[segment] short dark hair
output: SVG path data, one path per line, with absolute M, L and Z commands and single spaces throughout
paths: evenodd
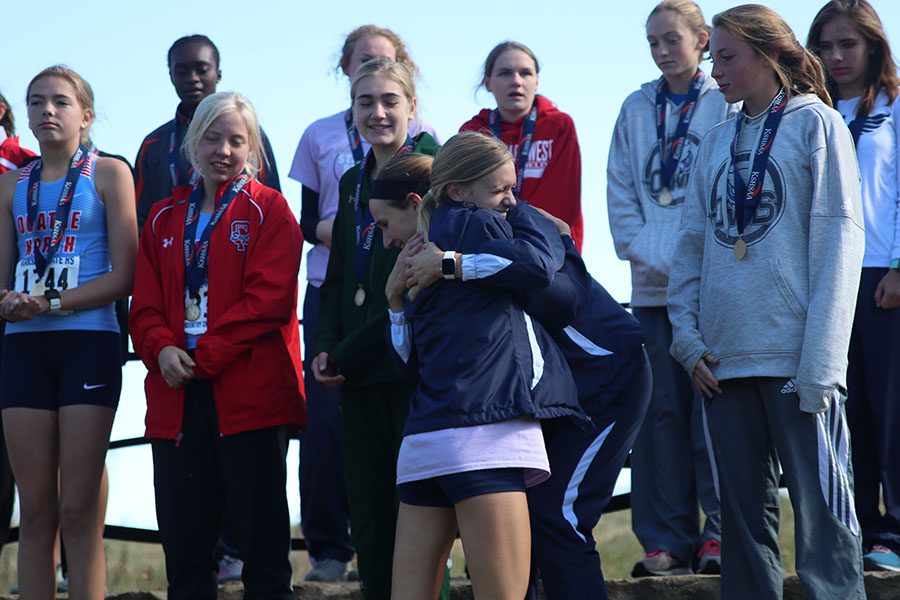
M 176 50 L 188 44 L 195 43 L 201 43 L 206 45 L 212 49 L 215 58 L 216 68 L 219 68 L 220 64 L 220 57 L 218 48 L 207 36 L 199 34 L 192 34 L 194 35 L 185 36 L 180 38 L 174 42 L 168 51 L 167 58 L 167 65 L 170 70 L 172 66 L 173 55 Z

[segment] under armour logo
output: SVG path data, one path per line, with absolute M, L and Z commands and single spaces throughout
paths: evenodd
M 172 246 L 174 241 L 174 237 L 163 238 L 163 248 L 168 248 Z

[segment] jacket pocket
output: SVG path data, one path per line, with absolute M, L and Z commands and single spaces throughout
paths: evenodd
M 772 263 L 772 275 L 778 289 L 784 301 L 798 319 L 805 321 L 807 317 L 807 309 L 798 299 L 797 295 L 791 287 L 789 282 L 782 272 L 780 260 L 776 258 Z

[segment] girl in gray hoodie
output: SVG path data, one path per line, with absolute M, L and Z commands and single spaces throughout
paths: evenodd
M 798 43 L 787 23 L 770 8 L 746 4 L 716 15 L 711 40 L 713 75 L 728 102 L 744 101 L 742 114 L 711 129 L 698 149 L 698 168 L 692 174 L 669 280 L 668 300 L 674 335 L 671 354 L 684 366 L 703 395 L 722 508 L 722 597 L 730 599 L 781 598 L 783 586 L 778 541 L 778 465 L 780 461 L 795 512 L 797 571 L 810 598 L 844 600 L 865 597 L 859 527 L 854 511 L 847 428 L 844 413 L 848 345 L 864 247 L 864 234 L 858 170 L 851 136 L 840 115 L 832 109 L 820 62 Z
M 691 0 L 664 0 L 653 9 L 645 26 L 651 53 L 663 75 L 645 84 L 626 99 L 615 126 L 608 164 L 608 208 L 611 230 L 618 256 L 632 264 L 632 312 L 643 328 L 654 381 L 650 407 L 631 454 L 633 529 L 647 555 L 635 565 L 632 576 L 688 574 L 694 557 L 698 573 L 719 573 L 720 518 L 700 417 L 699 400 L 682 368 L 668 355 L 672 336 L 665 295 L 674 244 L 684 204 L 689 176 L 696 163 L 698 144 L 707 131 L 737 110 L 727 105 L 713 80 L 698 67 L 708 47 L 709 29 L 699 7 Z M 700 534 L 698 499 L 708 518 Z

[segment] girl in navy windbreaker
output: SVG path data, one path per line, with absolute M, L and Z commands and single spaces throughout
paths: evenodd
M 560 419 L 542 422 L 552 475 L 546 483 L 528 490 L 534 552 L 548 599 L 585 598 L 607 598 L 592 530 L 611 497 L 619 473 L 632 446 L 650 400 L 651 371 L 642 346 L 643 335 L 639 324 L 590 276 L 573 243 L 568 226 L 561 219 L 546 218 L 526 203 L 518 202 L 506 215 L 516 239 L 497 241 L 473 254 L 454 253 L 461 264 L 461 278 L 523 292 L 517 298 L 528 314 L 544 325 L 562 352 L 573 375 L 582 407 L 591 418 L 592 427 L 581 427 L 569 420 Z M 435 282 L 444 252 L 431 243 L 408 259 L 412 284 L 423 287 Z M 562 252 L 565 261 L 548 286 L 543 272 L 535 267 L 534 254 L 556 258 Z M 402 215 L 385 211 L 383 224 L 399 229 Z
M 517 306 L 513 293 L 495 286 L 448 281 L 425 289 L 413 289 L 403 313 L 396 312 L 398 293 L 391 292 L 392 321 L 414 339 L 420 381 L 413 398 L 398 461 L 398 480 L 401 504 L 394 563 L 394 592 L 397 598 L 432 597 L 439 582 L 438 573 L 458 528 L 467 550 L 475 593 L 523 597 L 527 588 L 530 539 L 525 488 L 548 477 L 548 466 L 538 419 L 582 415 L 568 368 L 546 332 Z M 504 214 L 514 203 L 515 170 L 509 153 L 500 142 L 472 132 L 452 137 L 433 164 L 432 187 L 420 211 L 420 229 L 438 244 L 473 252 L 513 236 Z M 561 264 L 561 257 L 535 256 L 545 286 Z M 400 355 L 408 360 L 410 348 L 400 334 L 393 339 Z M 458 267 L 452 256 L 445 261 L 446 279 L 452 280 Z M 385 181 L 371 196 L 380 199 L 398 182 Z M 402 265 L 396 268 L 388 289 L 402 277 Z M 388 234 L 384 244 L 405 242 Z

